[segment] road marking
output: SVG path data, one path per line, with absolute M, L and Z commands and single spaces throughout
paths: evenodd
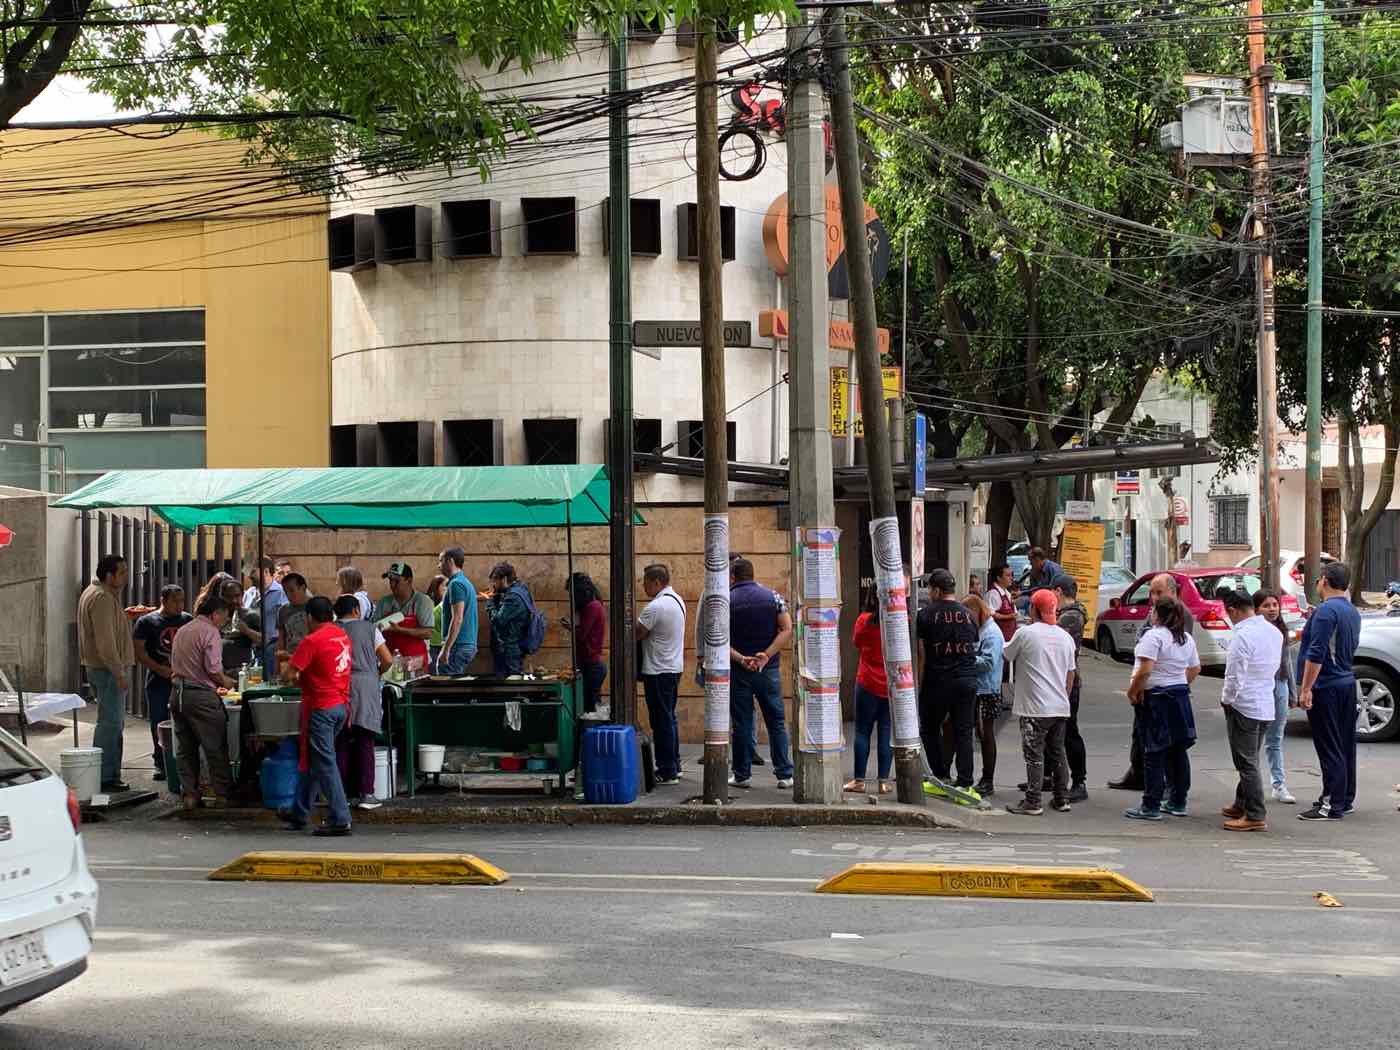
M 861 941 L 805 940 L 772 943 L 755 947 L 789 956 L 842 964 L 858 970 L 871 967 L 978 984 L 1058 990 L 1170 993 L 1217 992 L 1218 988 L 1167 987 L 1160 978 L 1147 983 L 1072 970 L 1119 971 L 1130 969 L 1238 974 L 1331 975 L 1376 978 L 1400 977 L 1400 956 L 1338 955 L 1161 947 L 1151 942 L 1167 931 L 1112 928 L 1075 928 L 1036 925 L 963 928 L 870 936 Z M 1076 944 L 1085 941 L 1108 941 L 1108 946 Z
M 484 852 L 520 852 L 536 850 L 561 850 L 587 852 L 662 852 L 695 853 L 703 852 L 703 847 L 667 846 L 590 846 L 578 844 L 548 843 L 518 843 L 507 845 L 489 843 L 472 843 L 473 848 L 479 847 Z M 463 844 L 459 843 L 435 844 L 432 848 L 457 849 Z
M 1089 866 L 1119 871 L 1123 866 L 1108 859 L 1122 855 L 1119 848 L 1073 843 L 1056 843 L 1014 844 L 1004 842 L 962 841 L 944 839 L 889 846 L 873 846 L 850 842 L 833 843 L 829 852 L 800 848 L 789 851 L 794 856 L 838 859 L 847 862 L 899 862 L 910 861 L 949 864 L 1014 864 L 1030 866 Z
M 1388 881 L 1389 876 L 1379 870 L 1376 864 L 1359 852 L 1345 849 L 1321 848 L 1254 848 L 1250 849 L 1228 849 L 1224 852 L 1239 873 L 1246 876 L 1269 879 L 1329 879 L 1343 881 Z

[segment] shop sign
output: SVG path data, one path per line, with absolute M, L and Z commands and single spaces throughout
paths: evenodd
M 783 340 L 790 339 L 789 319 L 787 312 L 782 310 L 766 310 L 759 313 L 759 333 L 761 337 Z M 856 346 L 853 323 L 842 320 L 833 320 L 829 323 L 828 334 L 828 348 L 833 349 L 854 351 Z M 877 348 L 882 355 L 889 353 L 891 346 L 891 334 L 888 328 L 877 328 Z
M 1135 495 L 1140 494 L 1139 472 L 1134 470 L 1116 472 L 1115 485 L 1115 495 Z
M 1175 524 L 1179 526 L 1189 525 L 1190 519 L 1189 504 L 1185 497 L 1181 496 L 1174 496 L 1172 499 L 1172 515 Z
M 828 293 L 832 299 L 848 299 L 850 295 L 846 253 L 847 239 L 841 216 L 839 189 L 829 183 L 825 188 L 826 238 L 826 259 L 828 274 Z M 790 260 L 790 226 L 787 194 L 781 194 L 769 207 L 763 222 L 763 236 L 766 256 L 778 276 L 787 276 Z M 875 209 L 867 203 L 864 207 L 865 235 L 869 249 L 874 284 L 878 286 L 888 273 L 891 255 L 890 239 Z
M 831 405 L 831 432 L 833 437 L 846 437 L 848 425 L 851 416 L 850 395 L 855 392 L 858 398 L 858 388 L 854 391 L 848 384 L 849 369 L 842 367 L 830 369 Z M 882 371 L 883 400 L 899 397 L 901 390 L 901 370 L 896 367 L 884 367 Z M 856 404 L 854 427 L 855 437 L 863 437 L 864 433 L 859 404 Z

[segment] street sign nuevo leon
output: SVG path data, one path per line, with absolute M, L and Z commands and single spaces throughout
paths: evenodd
M 698 347 L 702 345 L 700 321 L 647 321 L 639 320 L 633 322 L 633 345 L 639 347 Z M 752 326 L 750 321 L 727 321 L 723 323 L 724 345 L 728 347 L 750 347 L 752 343 Z

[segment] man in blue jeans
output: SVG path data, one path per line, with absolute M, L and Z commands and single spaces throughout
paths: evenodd
M 1325 564 L 1318 586 L 1321 602 L 1311 613 L 1302 636 L 1298 660 L 1299 706 L 1306 711 L 1322 773 L 1322 793 L 1312 807 L 1298 816 L 1305 821 L 1342 819 L 1353 807 L 1356 791 L 1356 680 L 1352 662 L 1359 642 L 1360 616 L 1348 597 L 1350 570 L 1342 561 Z
M 780 655 L 790 642 L 794 631 L 791 616 L 782 597 L 754 580 L 753 563 L 740 557 L 731 564 L 730 608 L 732 761 L 733 771 L 728 783 L 742 789 L 750 786 L 754 701 L 758 703 L 768 730 L 773 768 L 779 788 L 792 788 L 793 765 L 790 757 L 781 682 Z
M 443 602 L 443 644 L 439 653 L 436 673 L 449 676 L 462 676 L 478 652 L 478 632 L 479 626 L 477 606 L 478 593 L 464 572 L 465 552 L 460 546 L 443 550 L 439 562 L 440 571 L 448 581 Z
M 683 659 L 686 613 L 684 602 L 670 585 L 669 569 L 666 565 L 658 563 L 646 566 L 643 576 L 643 590 L 650 600 L 637 617 L 636 636 L 642 647 L 641 675 L 655 750 L 657 784 L 668 785 L 679 783 L 681 774 L 676 709 L 679 681 L 684 668 Z
M 318 793 L 325 797 L 330 808 L 327 821 L 312 833 L 317 836 L 343 836 L 351 834 L 350 812 L 337 762 L 335 740 L 347 724 L 352 658 L 350 641 L 344 630 L 335 624 L 332 603 L 324 597 L 312 597 L 306 604 L 311 630 L 289 658 L 288 677 L 301 689 L 303 709 L 299 766 L 301 774 L 293 805 L 278 812 L 279 818 L 295 831 L 305 828 Z
M 101 787 L 102 792 L 122 792 L 130 789 L 121 779 L 124 715 L 131 668 L 135 662 L 132 634 L 121 600 L 130 575 L 126 561 L 121 555 L 107 554 L 98 559 L 94 580 L 80 595 L 77 616 L 80 660 L 87 673 L 98 707 L 98 715 L 92 745 L 102 750 Z

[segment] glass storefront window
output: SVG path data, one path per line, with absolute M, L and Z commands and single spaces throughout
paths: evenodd
M 182 427 L 202 427 L 206 425 L 205 408 L 205 390 L 201 387 L 169 389 L 109 389 L 51 392 L 49 399 L 49 424 L 52 429 L 114 429 Z
M 40 388 L 42 361 L 40 356 L 0 356 L 0 440 L 6 437 L 28 440 L 37 440 L 41 408 Z
M 168 311 L 51 315 L 49 319 L 49 346 L 59 346 L 191 342 L 201 344 L 204 340 L 204 314 L 202 310 Z
M 203 347 L 115 347 L 111 348 L 72 350 L 55 348 L 50 351 L 49 389 L 121 386 L 168 386 L 205 383 L 205 351 Z

